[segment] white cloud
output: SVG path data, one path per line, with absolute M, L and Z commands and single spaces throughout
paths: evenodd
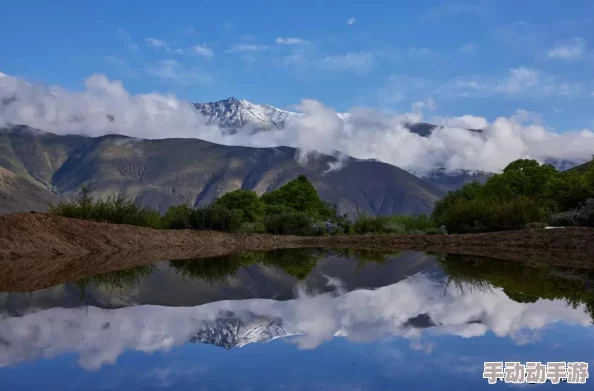
M 574 61 L 580 59 L 584 54 L 586 50 L 587 44 L 587 40 L 580 37 L 576 37 L 571 40 L 564 43 L 561 43 L 552 48 L 547 52 L 547 56 L 552 59 L 557 59 L 569 61 Z
M 237 43 L 227 50 L 227 53 L 236 53 L 257 52 L 262 51 L 267 49 L 266 45 L 255 44 L 249 43 Z
M 442 93 L 453 94 L 457 94 L 463 96 L 488 96 L 500 94 L 518 96 L 529 96 L 536 98 L 545 96 L 562 95 L 568 96 L 578 94 L 581 90 L 581 85 L 578 83 L 571 83 L 560 81 L 555 77 L 538 70 L 524 67 L 510 69 L 507 74 L 501 77 L 495 77 L 487 78 L 480 76 L 467 76 L 453 80 L 440 88 Z
M 471 53 L 475 51 L 476 51 L 477 45 L 474 43 L 467 43 L 465 44 L 460 46 L 458 50 L 464 53 Z
M 151 47 L 156 48 L 167 50 L 169 50 L 169 46 L 165 41 L 150 37 L 145 39 L 146 44 Z
M 369 52 L 352 52 L 343 54 L 327 56 L 321 59 L 315 61 L 316 68 L 327 70 L 350 71 L 354 71 L 360 73 L 364 73 L 370 71 L 374 64 L 373 55 Z
M 353 17 L 348 19 L 347 18 L 346 24 L 347 22 L 347 25 L 351 26 L 355 24 L 357 22 L 357 18 Z
M 307 40 L 305 40 L 301 38 L 287 37 L 277 37 L 275 41 L 277 44 L 288 45 L 294 45 L 307 44 L 310 42 Z
M 410 339 L 410 349 L 419 349 L 429 353 L 436 345 L 434 339 L 442 335 L 453 335 L 465 338 L 481 337 L 489 332 L 500 338 L 509 338 L 517 344 L 532 342 L 524 336 L 539 331 L 557 322 L 584 327 L 592 326 L 583 306 L 574 309 L 563 300 L 538 300 L 533 303 L 517 303 L 508 298 L 501 289 L 485 292 L 465 288 L 465 294 L 455 289 L 445 289 L 445 281 L 432 279 L 424 274 L 418 274 L 403 281 L 374 290 L 360 289 L 337 296 L 330 294 L 303 296 L 293 300 L 281 301 L 258 299 L 219 301 L 195 307 L 136 306 L 110 310 L 91 307 L 65 309 L 57 308 L 0 320 L 0 339 L 6 343 L 0 348 L 0 367 L 16 365 L 25 361 L 54 357 L 60 354 L 77 353 L 79 365 L 88 370 L 97 370 L 106 365 L 115 363 L 122 354 L 128 351 L 150 353 L 170 350 L 185 343 L 189 336 L 201 330 L 205 322 L 212 322 L 229 313 L 247 325 L 261 326 L 264 319 L 279 319 L 285 334 L 294 336 L 289 340 L 301 349 L 312 349 L 337 337 L 343 337 L 354 343 L 365 343 L 387 337 L 398 337 Z M 411 328 L 407 322 L 420 315 L 427 315 L 437 326 L 426 329 Z
M 168 59 L 170 60 L 164 60 L 155 65 L 147 67 L 147 72 L 152 75 L 165 80 L 185 85 L 207 83 L 212 81 L 212 76 L 206 73 L 204 73 L 196 69 L 186 68 L 181 65 L 175 60 Z
M 218 127 L 205 124 L 205 119 L 194 110 L 190 103 L 177 99 L 173 95 L 147 94 L 129 94 L 119 81 L 112 81 L 101 75 L 93 75 L 85 81 L 86 89 L 81 92 L 71 92 L 55 86 L 48 87 L 30 84 L 18 79 L 5 77 L 0 79 L 0 102 L 10 102 L 0 106 L 0 126 L 8 124 L 23 124 L 57 134 L 71 133 L 95 136 L 107 134 L 120 134 L 141 138 L 189 137 L 202 139 L 221 144 L 261 147 L 288 146 L 330 154 L 336 151 L 361 159 L 377 159 L 421 175 L 437 167 L 444 167 L 447 171 L 468 170 L 500 171 L 511 161 L 521 158 L 531 158 L 543 161 L 550 159 L 579 163 L 589 160 L 594 149 L 594 132 L 587 130 L 558 134 L 539 125 L 537 118 L 522 112 L 508 118 L 502 117 L 490 122 L 484 118 L 468 115 L 451 118 L 437 118 L 440 125 L 429 137 L 421 137 L 409 131 L 404 124 L 423 120 L 422 110 L 436 105 L 429 101 L 417 106 L 414 112 L 397 115 L 366 108 L 354 108 L 348 111 L 345 121 L 332 109 L 315 100 L 303 100 L 297 109 L 303 114 L 289 117 L 284 130 L 272 130 L 251 135 L 240 132 L 234 135 L 225 134 Z M 177 62 L 168 60 L 150 69 L 152 74 L 170 82 L 195 84 L 208 81 L 210 77 L 196 70 L 183 68 Z M 467 128 L 484 129 L 482 133 L 468 132 Z M 107 116 L 114 116 L 111 122 Z
M 192 49 L 193 53 L 197 54 L 205 58 L 209 59 L 213 57 L 214 53 L 212 49 L 205 45 L 195 45 Z
M 444 117 L 432 117 L 431 122 L 437 125 L 453 128 L 474 129 L 486 129 L 489 125 L 488 121 L 484 118 L 470 115 L 465 115 L 458 117 L 452 117 L 448 118 Z

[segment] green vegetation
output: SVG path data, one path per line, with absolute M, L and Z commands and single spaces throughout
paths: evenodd
M 352 250 L 348 249 L 328 250 L 306 248 L 304 249 L 281 249 L 264 252 L 242 252 L 220 257 L 186 260 L 176 260 L 170 261 L 170 267 L 183 276 L 189 278 L 199 278 L 212 283 L 221 283 L 229 276 L 236 274 L 241 268 L 256 264 L 265 265 L 275 267 L 300 280 L 305 279 L 320 260 L 334 254 L 345 257 L 353 258 L 358 262 L 357 270 L 371 263 L 384 264 L 392 257 L 396 257 L 399 253 L 368 250 Z
M 170 265 L 173 269 L 184 277 L 193 278 L 199 278 L 211 282 L 222 282 L 227 277 L 236 273 L 242 268 L 255 264 L 267 265 L 277 267 L 283 270 L 287 273 L 299 279 L 304 279 L 315 266 L 318 260 L 322 258 L 326 253 L 325 251 L 316 249 L 285 249 L 265 252 L 243 252 L 221 257 L 209 258 L 190 260 L 178 260 L 170 261 Z
M 110 195 L 104 199 L 93 200 L 90 194 L 90 184 L 83 187 L 77 198 L 51 206 L 50 213 L 67 217 L 119 224 L 129 224 L 155 228 L 172 229 L 218 230 L 229 232 L 265 232 L 273 234 L 314 235 L 341 234 L 350 232 L 350 225 L 345 216 L 339 216 L 335 208 L 322 201 L 313 186 L 305 176 L 300 176 L 277 189 L 260 197 L 254 192 L 247 190 L 237 190 L 224 194 L 209 206 L 198 208 L 192 208 L 186 205 L 171 206 L 162 217 L 151 208 L 141 207 L 139 199 L 122 195 Z
M 130 269 L 110 272 L 85 278 L 76 282 L 74 285 L 80 290 L 80 300 L 86 299 L 89 288 L 93 287 L 97 290 L 104 289 L 110 292 L 120 291 L 121 292 L 134 288 L 139 284 L 141 279 L 147 277 L 153 273 L 153 265 L 145 265 Z
M 469 289 L 488 290 L 494 287 L 499 288 L 512 300 L 522 303 L 533 303 L 540 299 L 557 300 L 566 300 L 568 304 L 575 308 L 580 305 L 584 305 L 588 314 L 594 319 L 594 291 L 585 288 L 594 282 L 594 272 L 586 269 L 573 269 L 550 266 L 532 267 L 520 262 L 487 259 L 471 256 L 447 254 L 443 254 L 439 257 L 441 264 L 448 276 L 448 286 L 454 286 L 463 291 Z
M 162 227 L 162 219 L 158 212 L 146 207 L 142 207 L 137 198 L 129 197 L 119 194 L 110 194 L 104 199 L 93 200 L 90 194 L 90 185 L 84 185 L 81 189 L 78 198 L 68 201 L 63 201 L 55 205 L 51 205 L 49 209 L 49 213 L 71 218 L 76 218 L 101 222 L 105 222 L 117 224 L 126 224 L 157 228 Z
M 567 226 L 575 225 L 594 226 L 594 164 L 590 164 L 586 170 L 557 171 L 553 166 L 530 160 L 522 159 L 510 163 L 501 174 L 492 175 L 483 185 L 476 182 L 469 183 L 437 202 L 431 216 L 396 216 L 374 217 L 361 214 L 353 222 L 338 214 L 336 206 L 323 202 L 308 178 L 302 175 L 273 191 L 258 197 L 254 191 L 237 190 L 224 194 L 207 207 L 193 208 L 186 205 L 172 206 L 162 217 L 155 211 L 141 206 L 137 199 L 111 194 L 106 199 L 94 201 L 89 195 L 89 186 L 84 186 L 78 199 L 53 205 L 49 212 L 63 216 L 120 224 L 129 224 L 168 229 L 220 230 L 229 232 L 266 233 L 282 235 L 394 234 L 413 233 L 433 234 L 490 232 L 538 227 L 548 224 Z
M 594 201 L 587 201 L 594 198 L 594 164 L 590 165 L 587 170 L 581 172 L 573 170 L 562 172 L 547 164 L 542 165 L 533 160 L 522 159 L 510 163 L 501 174 L 494 175 L 488 179 L 484 185 L 474 182 L 466 185 L 457 191 L 449 192 L 445 198 L 437 202 L 431 217 L 437 226 L 445 226 L 450 233 L 471 233 L 521 229 L 548 222 L 555 225 L 583 225 L 594 226 Z
M 388 233 L 397 234 L 401 233 L 416 234 L 420 233 L 431 234 L 446 233 L 445 227 L 438 228 L 434 221 L 429 217 L 424 215 L 416 216 L 384 216 L 376 217 L 368 216 L 363 214 L 358 217 L 352 225 L 352 233 L 361 234 L 366 234 L 370 233 L 377 234 Z

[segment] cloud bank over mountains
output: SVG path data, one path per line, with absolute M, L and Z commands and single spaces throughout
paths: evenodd
M 413 105 L 411 112 L 395 115 L 368 108 L 352 108 L 345 117 L 317 100 L 303 100 L 295 107 L 304 115 L 288 117 L 285 128 L 256 133 L 240 132 L 231 135 L 210 123 L 187 102 L 173 96 L 155 93 L 130 94 L 119 81 L 110 80 L 104 75 L 96 74 L 86 78 L 84 91 L 69 91 L 56 86 L 35 85 L 15 78 L 0 75 L 0 125 L 21 124 L 58 134 L 77 134 L 91 136 L 118 134 L 141 138 L 169 138 L 174 137 L 197 138 L 221 144 L 259 147 L 288 146 L 299 148 L 306 152 L 313 151 L 324 153 L 340 152 L 362 159 L 375 159 L 392 164 L 417 174 L 424 174 L 436 168 L 443 168 L 449 172 L 464 170 L 500 171 L 511 161 L 521 158 L 532 158 L 543 162 L 551 160 L 578 163 L 589 160 L 594 150 L 594 132 L 587 130 L 556 133 L 540 125 L 537 117 L 521 110 L 511 117 L 500 117 L 491 122 L 484 118 L 471 115 L 431 118 L 427 120 L 440 126 L 426 138 L 413 133 L 404 124 L 423 121 L 423 110 L 435 105 L 433 101 Z M 480 133 L 467 129 L 483 129 Z

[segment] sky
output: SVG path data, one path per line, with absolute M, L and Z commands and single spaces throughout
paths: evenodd
M 466 155 L 440 164 L 448 169 L 479 169 L 497 171 L 514 158 L 569 159 L 577 163 L 589 159 L 594 140 L 590 132 L 584 140 L 583 129 L 594 129 L 594 115 L 591 109 L 594 99 L 594 2 L 584 0 L 539 2 L 502 0 L 389 2 L 381 1 L 317 1 L 181 2 L 128 1 L 124 3 L 107 0 L 102 2 L 65 0 L 57 3 L 25 0 L 2 5 L 3 22 L 0 26 L 0 72 L 31 83 L 58 86 L 70 92 L 85 92 L 91 75 L 101 75 L 111 82 L 120 82 L 127 94 L 141 98 L 150 93 L 187 102 L 213 101 L 233 96 L 286 109 L 303 108 L 305 98 L 322 104 L 324 108 L 344 112 L 363 106 L 394 115 L 423 111 L 423 120 L 458 124 L 465 115 L 464 125 L 495 123 L 499 117 L 540 127 L 536 135 L 525 137 L 521 146 L 510 147 L 497 141 L 492 143 L 454 142 L 479 150 L 471 160 Z M 418 173 L 428 167 L 416 167 L 420 156 L 436 154 L 426 146 L 415 149 L 416 142 L 408 149 L 420 152 L 391 161 L 394 151 L 362 151 L 343 145 L 341 151 L 360 158 L 377 158 Z M 551 154 L 552 143 L 535 153 L 523 144 L 551 131 L 554 146 L 586 146 L 591 149 Z M 403 140 L 376 139 L 377 146 L 393 141 L 409 145 Z M 344 140 L 325 137 L 321 140 L 338 145 Z M 555 134 L 572 133 L 561 143 Z M 202 138 L 221 143 L 220 139 L 199 134 Z M 267 146 L 271 143 L 255 144 L 252 140 L 246 145 Z M 274 140 L 289 145 L 296 140 Z M 359 146 L 360 138 L 348 142 Z M 442 154 L 453 154 L 448 147 Z M 442 138 L 433 144 L 444 145 Z M 489 164 L 481 165 L 486 156 Z

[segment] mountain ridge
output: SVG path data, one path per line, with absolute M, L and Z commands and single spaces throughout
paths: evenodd
M 61 196 L 70 196 L 76 193 L 82 185 L 90 180 L 97 183 L 92 193 L 96 196 L 104 196 L 114 191 L 138 195 L 144 204 L 163 212 L 170 206 L 185 203 L 192 206 L 204 206 L 228 191 L 239 189 L 249 189 L 261 194 L 275 189 L 299 175 L 308 176 L 324 200 L 337 205 L 340 212 L 353 217 L 362 212 L 374 215 L 430 213 L 433 203 L 445 194 L 442 190 L 397 167 L 375 161 L 316 154 L 304 160 L 299 157 L 298 150 L 288 147 L 260 148 L 220 145 L 197 139 L 167 139 L 147 140 L 118 135 L 91 137 L 71 135 L 61 136 L 24 127 L 0 130 L 0 166 L 33 183 Z

